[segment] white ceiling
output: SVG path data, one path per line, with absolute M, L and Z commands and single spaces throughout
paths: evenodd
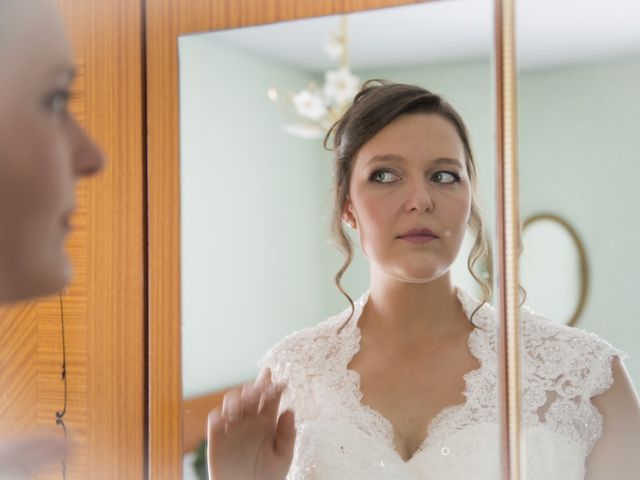
M 352 70 L 382 67 L 399 67 L 490 58 L 493 44 L 493 2 L 489 0 L 439 0 L 434 2 L 362 12 L 348 16 Z M 592 62 L 622 57 L 640 56 L 640 0 L 516 0 L 516 40 L 519 67 L 523 69 L 540 68 L 556 65 Z M 322 71 L 336 66 L 337 62 L 328 58 L 322 49 L 329 32 L 339 29 L 339 16 L 330 16 L 311 19 L 208 33 L 215 40 L 313 71 Z

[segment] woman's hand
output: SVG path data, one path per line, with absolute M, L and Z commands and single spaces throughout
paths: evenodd
M 51 437 L 33 437 L 7 443 L 0 443 L 0 479 L 24 479 L 31 478 L 45 467 L 52 463 L 61 460 L 68 452 L 68 445 L 66 441 L 57 437 L 49 436 Z
M 271 371 L 263 370 L 254 384 L 247 384 L 226 394 L 221 407 L 210 412 L 208 422 L 208 467 L 211 480 L 284 480 L 291 464 L 295 440 L 294 412 L 287 410 L 278 417 L 280 399 L 285 387 L 271 383 Z

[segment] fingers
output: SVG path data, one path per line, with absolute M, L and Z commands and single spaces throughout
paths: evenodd
M 290 410 L 286 410 L 279 418 L 277 423 L 275 441 L 275 451 L 287 458 L 292 459 L 295 442 L 296 434 L 294 412 Z
M 57 438 L 47 437 L 36 439 L 32 442 L 28 442 L 26 446 L 28 450 L 29 458 L 36 463 L 36 467 L 39 469 L 43 465 L 50 462 L 58 460 L 65 456 L 68 452 L 68 443 L 62 438 Z
M 215 421 L 215 425 L 233 423 L 245 417 L 250 417 L 260 414 L 266 401 L 268 401 L 269 413 L 271 415 L 272 404 L 279 399 L 282 388 L 274 387 L 271 378 L 271 373 L 269 369 L 263 369 L 254 383 L 246 383 L 242 387 L 233 389 L 226 393 L 224 397 L 219 411 L 211 418 Z
M 254 384 L 254 386 L 259 387 L 263 389 L 269 384 L 271 383 L 272 379 L 272 374 L 270 369 L 268 368 L 263 368 L 260 372 Z
M 253 416 L 257 414 L 261 393 L 261 389 L 254 384 L 248 383 L 239 388 L 234 389 L 230 391 L 224 396 L 220 414 L 223 419 L 228 422 L 235 422 L 247 416 Z
M 282 384 L 273 384 L 270 369 L 263 369 L 255 382 L 245 384 L 241 387 L 231 390 L 224 396 L 221 407 L 210 412 L 208 420 L 208 430 L 210 435 L 222 433 L 226 434 L 231 425 L 238 423 L 244 419 L 259 417 L 271 424 L 271 428 L 275 431 L 281 397 L 286 387 Z
M 221 412 L 221 408 L 217 408 L 209 412 L 208 419 L 208 427 L 209 443 L 211 443 L 212 437 L 220 433 L 224 433 L 225 427 L 225 422 L 222 417 Z
M 258 409 L 260 400 L 261 393 L 259 389 L 255 387 L 255 384 L 245 384 L 242 389 L 240 401 L 241 405 L 241 417 L 250 416 L 254 416 L 258 413 Z
M 285 389 L 285 385 L 281 384 L 276 384 L 269 382 L 268 384 L 261 393 L 260 403 L 258 410 L 260 413 L 265 412 L 265 416 L 274 415 L 278 412 L 278 407 L 280 404 L 280 399 Z
M 61 438 L 46 436 L 48 437 L 34 437 L 0 445 L 0 477 L 4 473 L 10 473 L 24 475 L 30 475 L 35 473 L 45 466 L 54 462 L 59 461 L 67 455 L 69 448 L 67 442 Z
M 286 386 L 282 384 L 273 384 L 270 370 L 263 370 L 255 382 L 229 391 L 225 396 L 220 407 L 211 411 L 208 417 L 208 440 L 207 465 L 212 478 L 255 478 L 255 470 L 249 475 L 247 468 L 254 469 L 256 464 L 277 462 L 286 474 L 292 459 L 296 435 L 293 414 L 290 410 L 278 418 L 281 398 Z M 280 454 L 280 458 L 272 456 L 275 448 Z
M 227 421 L 231 422 L 236 420 L 240 418 L 241 404 L 240 406 L 241 391 L 237 388 L 232 390 L 225 395 L 223 399 L 222 406 L 222 415 Z
M 220 408 L 216 408 L 209 413 L 208 418 L 207 441 L 207 470 L 212 478 L 213 477 L 215 459 L 214 455 L 218 447 L 220 439 L 225 435 L 225 422 L 222 418 Z

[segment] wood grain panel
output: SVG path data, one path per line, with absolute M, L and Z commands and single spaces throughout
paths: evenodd
M 63 436 L 63 430 L 61 426 L 56 427 L 56 412 L 64 412 L 63 420 L 73 446 L 73 453 L 66 459 L 64 466 L 68 478 L 91 478 L 89 474 L 87 431 L 88 418 L 87 397 L 87 277 L 86 273 L 87 263 L 85 251 L 87 242 L 86 223 L 83 219 L 87 219 L 86 190 L 90 186 L 83 182 L 77 190 L 77 209 L 73 221 L 74 231 L 67 243 L 67 250 L 74 263 L 75 276 L 72 283 L 61 297 L 46 299 L 36 303 L 37 319 L 36 339 L 37 347 L 37 415 L 36 422 L 38 431 L 45 432 L 55 430 L 58 435 Z M 61 465 L 53 465 L 49 470 L 37 478 L 44 479 L 60 479 Z M 62 378 L 63 361 L 66 357 L 65 365 L 67 396 L 65 405 L 65 383 Z M 64 356 L 63 351 L 62 324 L 64 315 Z
M 146 434 L 146 378 L 145 131 L 143 84 L 143 29 L 142 0 L 59 0 L 76 55 L 78 75 L 74 88 L 76 96 L 69 108 L 105 151 L 108 161 L 105 171 L 98 177 L 80 182 L 77 191 L 77 210 L 72 222 L 75 228 L 66 245 L 75 270 L 74 280 L 63 297 L 66 345 L 67 400 L 65 420 L 75 449 L 66 466 L 68 479 L 115 479 L 144 478 L 145 472 Z M 52 427 L 61 435 L 61 428 L 55 426 L 55 413 L 64 409 L 64 384 L 61 377 L 62 359 L 61 312 L 60 298 L 56 297 L 2 309 L 0 313 L 0 393 L 0 433 L 2 437 L 36 433 Z M 55 465 L 37 478 L 62 479 L 60 466 Z
M 37 321 L 35 304 L 25 304 L 9 308 L 1 308 L 0 313 L 0 369 L 0 438 L 14 438 L 24 433 L 29 433 L 34 431 L 36 424 L 37 405 L 33 400 L 36 396 L 37 389 L 36 360 L 37 345 L 36 340 Z
M 180 317 L 180 198 L 178 70 L 177 37 L 183 34 L 261 24 L 370 9 L 396 6 L 420 2 L 406 0 L 227 0 L 146 0 L 148 167 L 149 323 L 149 476 L 154 479 L 176 479 L 182 477 L 182 407 Z

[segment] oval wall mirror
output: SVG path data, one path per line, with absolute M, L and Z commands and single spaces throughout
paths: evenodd
M 576 230 L 563 218 L 551 213 L 540 213 L 527 218 L 523 224 L 522 242 L 523 248 L 520 266 L 520 274 L 521 284 L 527 293 L 527 304 L 535 310 L 543 312 L 554 320 L 567 325 L 575 325 L 585 306 L 588 292 L 589 278 L 588 263 L 584 246 Z

